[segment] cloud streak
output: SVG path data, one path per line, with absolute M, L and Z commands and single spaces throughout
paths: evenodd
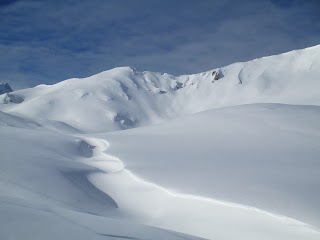
M 134 66 L 141 70 L 161 71 L 176 74 L 195 73 L 236 62 L 319 44 L 320 32 L 319 1 L 282 0 L 262 1 L 200 1 L 183 1 L 111 0 L 107 1 L 99 0 L 86 1 L 62 0 L 54 1 L 22 0 L 20 1 L 7 1 L 0 6 L 0 81 L 8 81 L 16 88 L 32 86 L 42 83 L 50 84 L 70 77 L 83 77 L 118 66 L 129 65 Z

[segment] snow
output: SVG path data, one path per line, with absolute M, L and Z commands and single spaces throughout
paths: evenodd
M 176 233 L 118 219 L 123 215 L 114 200 L 100 191 L 88 181 L 86 176 L 91 172 L 97 172 L 96 168 L 82 163 L 83 158 L 88 157 L 83 155 L 82 148 L 84 147 L 79 138 L 60 134 L 51 133 L 47 131 L 38 131 L 5 126 L 1 126 L 0 151 L 1 158 L 0 179 L 0 239 L 121 239 L 125 238 L 140 239 L 196 239 L 198 238 Z
M 112 143 L 108 152 L 122 159 L 126 164 L 126 168 L 148 181 L 174 191 L 215 199 L 242 204 L 304 221 L 318 227 L 320 226 L 318 206 L 320 199 L 319 191 L 320 181 L 318 172 L 320 165 L 319 159 L 320 153 L 320 106 L 302 106 L 271 104 L 254 104 L 213 110 L 160 125 L 118 132 L 96 135 L 107 140 Z
M 320 84 L 319 78 L 320 72 L 320 45 L 306 49 L 293 51 L 288 53 L 263 58 L 243 63 L 238 63 L 218 69 L 222 78 L 213 82 L 214 78 L 211 71 L 192 75 L 174 76 L 167 74 L 148 72 L 140 72 L 130 67 L 115 68 L 84 79 L 70 79 L 51 86 L 43 85 L 34 88 L 21 90 L 10 94 L 19 100 L 19 104 L 10 102 L 0 105 L 0 110 L 14 114 L 35 119 L 44 119 L 61 122 L 82 132 L 102 132 L 118 130 L 160 123 L 167 120 L 215 108 L 254 103 L 274 103 L 316 105 L 320 105 L 320 96 L 319 92 Z
M 319 92 L 320 46 L 235 64 L 199 74 L 179 76 L 148 72 L 140 72 L 130 67 L 117 68 L 83 79 L 70 79 L 51 86 L 44 85 L 0 95 L 0 239 L 196 239 L 201 238 L 218 239 L 320 239 L 319 189 L 320 151 L 320 96 Z M 214 81 L 213 71 L 219 72 L 219 79 Z

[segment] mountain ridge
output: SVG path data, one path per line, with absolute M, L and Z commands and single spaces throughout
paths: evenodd
M 9 94 L 5 94 L 0 97 L 0 110 L 13 114 L 36 119 L 45 119 L 62 122 L 84 132 L 98 132 L 119 130 L 159 123 L 173 118 L 216 108 L 253 103 L 274 103 L 316 105 L 320 105 L 320 96 L 317 91 L 320 87 L 318 77 L 320 73 L 320 45 L 308 48 L 256 59 L 246 62 L 239 62 L 227 66 L 196 74 L 175 76 L 170 74 L 145 71 L 141 72 L 132 67 L 120 67 L 111 69 L 86 78 L 76 78 L 68 79 L 53 85 L 39 85 L 33 88 L 19 90 Z M 219 79 L 215 79 L 215 74 L 219 74 Z M 90 122 L 90 126 L 86 123 Z

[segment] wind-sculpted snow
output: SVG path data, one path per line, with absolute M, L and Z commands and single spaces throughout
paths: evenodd
M 153 240 L 159 235 L 167 239 L 175 239 L 176 235 L 169 232 L 154 230 L 139 224 L 144 224 L 212 239 L 221 238 L 232 239 L 236 237 L 242 239 L 318 239 L 320 235 L 315 229 L 301 222 L 254 208 L 232 203 L 194 195 L 180 194 L 144 180 L 127 169 L 119 158 L 109 154 L 110 145 L 106 140 L 88 136 L 70 136 L 48 133 L 44 131 L 25 130 L 8 127 L 1 127 L 1 132 L 6 137 L 1 139 L 0 145 L 9 143 L 20 151 L 11 152 L 11 148 L 2 149 L 1 156 L 5 156 L 2 163 L 0 186 L 1 190 L 0 203 L 2 207 L 2 216 L 15 216 L 6 222 L 6 228 L 1 227 L 0 231 L 3 237 L 8 237 L 16 224 L 24 226 L 12 236 L 21 236 L 36 226 L 41 229 L 36 237 L 32 236 L 32 239 L 53 238 L 50 228 L 60 228 L 65 235 L 57 234 L 64 239 L 71 238 L 82 239 L 88 238 L 99 239 L 102 235 L 113 240 L 113 237 L 138 239 L 137 234 L 143 239 L 145 232 L 151 231 Z M 14 135 L 22 132 L 23 136 L 19 139 Z M 133 227 L 141 230 L 133 232 L 129 230 Z M 32 149 L 38 149 L 37 153 Z M 31 238 L 31 234 L 26 237 Z
M 111 172 L 117 172 L 123 170 L 124 166 L 121 160 L 117 157 L 105 154 L 104 151 L 109 147 L 109 143 L 102 139 L 88 138 L 80 141 L 80 145 L 79 147 L 80 151 L 83 155 L 85 157 L 81 162 L 94 167 L 102 171 L 107 173 Z
M 99 161 L 104 161 L 108 164 L 112 163 L 117 166 L 113 169 L 111 166 L 107 167 L 103 164 L 98 165 L 92 164 L 104 172 L 93 173 L 88 176 L 90 182 L 104 192 L 111 196 L 117 202 L 118 206 L 136 221 L 149 224 L 155 226 L 182 232 L 210 239 L 220 238 L 231 239 L 237 238 L 244 239 L 319 239 L 320 233 L 308 225 L 293 219 L 269 213 L 260 209 L 198 196 L 176 193 L 155 184 L 147 182 L 134 174 L 128 170 L 124 169 L 121 160 L 105 153 L 98 153 Z M 104 139 L 91 139 L 91 142 L 95 142 L 99 146 L 104 146 L 99 150 L 107 150 L 106 146 L 110 146 Z M 122 168 L 118 168 L 119 162 Z M 259 231 L 253 231 L 253 229 L 259 229 Z M 228 232 L 227 228 L 233 230 Z M 88 164 L 92 165 L 89 161 Z
M 124 214 L 112 197 L 98 189 L 89 181 L 87 176 L 94 172 L 104 172 L 108 170 L 116 171 L 119 165 L 116 158 L 109 157 L 102 152 L 106 146 L 107 142 L 91 138 L 87 139 L 59 134 L 50 133 L 42 130 L 38 131 L 6 126 L 0 126 L 1 137 L 0 142 L 0 157 L 1 161 L 0 176 L 0 239 L 33 239 L 37 240 L 50 239 L 85 239 L 153 239 L 158 240 L 167 239 L 171 240 L 192 239 L 200 239 L 183 234 L 151 227 L 136 223 L 132 221 L 128 222 L 123 219 Z M 92 155 L 86 148 L 93 149 Z M 94 161 L 86 162 L 89 158 Z M 103 160 L 104 164 L 100 165 Z
M 316 191 L 320 186 L 320 180 L 318 172 L 320 168 L 320 106 L 299 106 L 276 104 L 253 104 L 213 110 L 174 120 L 165 124 L 97 135 L 106 139 L 113 145 L 108 152 L 121 158 L 129 169 L 143 178 L 169 189 L 175 189 L 180 192 L 220 199 L 263 209 L 310 223 L 318 227 L 320 226 L 320 213 L 319 209 L 320 193 Z
M 320 105 L 320 96 L 319 92 L 320 86 L 319 78 L 320 72 L 320 45 L 310 48 L 258 59 L 242 63 L 236 63 L 229 66 L 202 73 L 190 75 L 174 76 L 167 74 L 148 72 L 140 72 L 130 67 L 115 68 L 84 79 L 70 79 L 51 86 L 41 85 L 34 88 L 17 91 L 3 98 L 0 110 L 32 118 L 36 121 L 40 119 L 52 120 L 62 122 L 82 132 L 98 132 L 125 129 L 159 123 L 165 120 L 185 115 L 215 108 L 252 103 L 274 103 Z M 219 79 L 215 80 L 212 71 L 219 72 Z

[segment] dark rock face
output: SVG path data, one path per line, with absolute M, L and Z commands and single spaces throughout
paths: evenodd
M 214 82 L 224 77 L 224 75 L 220 69 L 216 69 L 218 70 L 214 70 L 212 73 L 213 78 L 212 82 Z
M 25 100 L 21 97 L 13 94 L 7 93 L 6 93 L 2 95 L 0 99 L 0 103 L 5 104 L 11 103 L 15 103 L 17 104 L 22 102 Z
M 119 113 L 114 117 L 114 121 L 123 129 L 132 128 L 137 126 L 137 121 L 136 121 L 133 119 L 131 119 L 126 115 Z
M 12 92 L 13 91 L 9 84 L 5 82 L 4 83 L 0 83 L 0 95 L 6 93 Z
M 168 92 L 164 90 L 163 90 L 161 90 L 160 89 L 159 94 L 164 94 Z
M 220 70 L 218 69 L 219 70 L 215 70 L 212 72 L 212 76 L 214 77 L 214 80 L 219 80 L 220 76 Z

